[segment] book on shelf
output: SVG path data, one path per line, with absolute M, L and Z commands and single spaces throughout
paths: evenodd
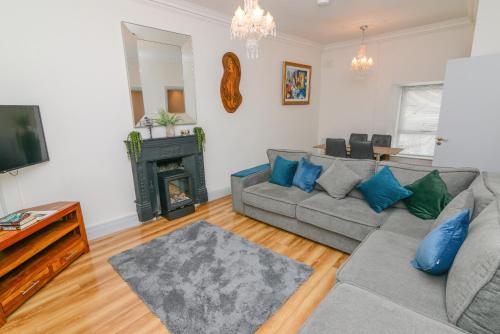
M 23 211 L 25 212 L 20 212 L 9 215 L 0 219 L 0 229 L 9 231 L 18 230 L 22 230 L 37 223 L 39 221 L 55 213 L 57 211 Z

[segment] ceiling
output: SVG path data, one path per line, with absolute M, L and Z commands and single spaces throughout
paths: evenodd
M 467 17 L 472 17 L 477 0 L 331 0 L 331 4 L 326 7 L 319 7 L 316 0 L 260 0 L 259 3 L 262 8 L 271 12 L 277 23 L 278 31 L 323 44 L 327 44 L 359 38 L 361 25 L 369 24 L 368 36 L 450 20 Z M 231 16 L 239 5 L 243 6 L 243 0 L 185 0 L 198 5 Z

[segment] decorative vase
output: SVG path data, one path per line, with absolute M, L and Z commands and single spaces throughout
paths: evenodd
M 175 137 L 175 127 L 173 126 L 166 126 L 166 137 Z

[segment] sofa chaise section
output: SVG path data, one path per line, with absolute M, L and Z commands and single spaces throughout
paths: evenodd
M 439 321 L 447 322 L 445 302 L 446 276 L 431 276 L 412 267 L 409 262 L 413 260 L 420 241 L 416 239 L 397 234 L 389 231 L 375 231 L 366 238 L 337 273 L 337 281 L 351 284 L 385 297 L 400 305 Z
M 335 286 L 333 290 L 320 304 L 306 322 L 300 332 L 302 334 L 419 334 L 452 334 L 467 333 L 454 326 L 434 320 L 402 306 L 387 298 L 348 284 L 342 283 Z

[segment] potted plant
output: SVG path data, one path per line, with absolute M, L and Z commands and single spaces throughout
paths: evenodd
M 166 129 L 166 137 L 174 137 L 175 135 L 175 127 L 179 122 L 180 120 L 177 115 L 170 113 L 166 112 L 164 109 L 160 109 L 158 115 L 158 117 L 154 119 L 155 123 L 160 126 L 164 126 Z
M 194 134 L 195 134 L 198 146 L 198 149 L 200 152 L 204 150 L 204 147 L 206 139 L 205 133 L 202 127 L 195 127 L 193 130 Z
M 139 156 L 141 152 L 143 140 L 141 135 L 142 134 L 136 131 L 131 131 L 133 132 L 130 132 L 125 142 L 129 159 L 133 156 L 135 159 L 135 161 L 138 161 Z

